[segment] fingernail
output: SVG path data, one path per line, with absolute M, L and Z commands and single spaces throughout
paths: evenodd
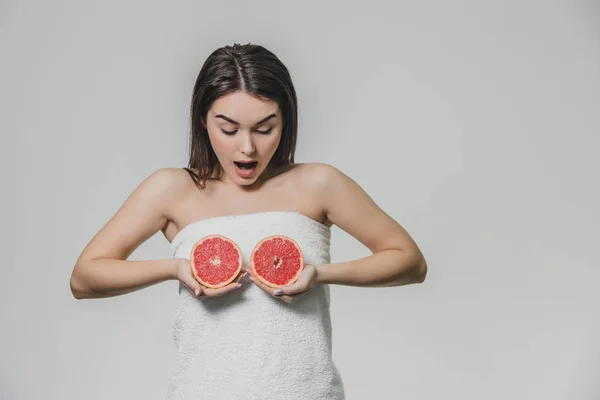
M 282 295 L 283 293 L 283 291 L 281 290 L 275 290 L 274 293 L 274 295 Z
M 243 285 L 238 283 L 236 287 L 237 288 L 241 287 Z
M 194 292 L 197 297 L 199 294 L 199 289 L 195 289 L 195 291 Z

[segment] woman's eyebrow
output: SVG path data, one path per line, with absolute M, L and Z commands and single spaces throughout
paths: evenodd
M 215 118 L 220 118 L 225 120 L 230 123 L 237 125 L 240 125 L 240 123 L 228 117 L 221 114 L 217 114 L 216 116 L 215 114 Z M 272 118 L 276 118 L 276 114 L 272 114 L 259 121 L 254 125 L 257 126 L 267 121 Z

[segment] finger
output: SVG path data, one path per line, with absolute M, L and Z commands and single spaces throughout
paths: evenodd
M 278 288 L 273 292 L 273 296 L 279 298 L 288 303 L 289 303 L 293 302 L 296 298 L 306 292 L 308 290 L 298 291 L 297 290 L 284 292 L 285 288 Z
M 271 287 L 265 284 L 259 279 L 255 277 L 252 273 L 249 273 L 250 280 L 257 286 L 262 290 L 270 295 L 273 295 L 274 288 Z
M 275 294 L 280 292 L 281 288 L 274 288 L 264 284 L 259 280 L 257 279 L 253 282 L 268 294 L 276 298 L 278 298 L 288 303 L 290 303 L 294 300 L 294 296 L 278 294 L 280 295 Z
M 295 299 L 295 297 L 293 296 L 275 296 L 287 303 L 292 303 Z
M 231 282 L 231 283 L 225 286 L 218 288 L 204 288 L 203 291 L 206 296 L 211 297 L 215 297 L 220 296 L 231 291 L 241 287 L 241 284 L 237 282 Z
M 293 297 L 307 292 L 310 288 L 310 282 L 314 273 L 315 269 L 312 265 L 307 264 L 303 269 L 301 273 L 298 277 L 296 281 L 290 284 L 281 287 L 273 293 L 276 296 L 289 296 Z
M 183 284 L 193 297 L 197 298 L 201 296 L 202 292 L 202 290 L 201 285 L 194 281 L 190 282 L 182 282 Z
M 251 269 L 248 269 L 248 275 L 250 280 L 257 286 L 262 290 L 268 294 L 274 297 L 279 298 L 287 303 L 290 303 L 295 299 L 291 296 L 274 295 L 279 292 L 282 288 L 274 288 L 269 286 L 265 284 L 253 275 Z
M 270 287 L 266 285 L 252 274 L 249 274 L 249 279 L 257 286 L 264 291 L 270 294 L 271 294 L 272 291 Z
M 252 269 L 249 265 L 249 267 L 247 267 L 244 271 L 247 275 L 248 276 L 252 278 L 254 278 L 254 274 Z
M 249 274 L 246 271 L 242 270 L 238 275 L 234 281 L 234 282 L 238 282 L 246 277 Z
M 236 286 L 235 285 L 234 289 L 241 287 L 241 283 L 240 283 L 242 279 L 245 279 L 248 274 L 247 273 L 245 270 L 241 270 L 232 283 L 240 284 Z
M 307 291 L 309 286 L 304 282 L 295 282 L 295 283 L 281 287 L 274 291 L 274 296 L 293 296 L 301 294 Z

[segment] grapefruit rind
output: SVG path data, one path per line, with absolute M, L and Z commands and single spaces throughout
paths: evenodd
M 264 284 L 268 286 L 273 288 L 277 288 L 292 284 L 297 280 L 302 271 L 304 267 L 304 257 L 300 247 L 298 243 L 293 239 L 287 236 L 283 235 L 272 235 L 261 240 L 254 248 L 251 254 L 250 259 L 250 267 L 254 276 L 255 276 Z M 299 256 L 299 266 L 298 270 L 293 277 L 290 278 L 287 282 L 280 284 L 275 283 L 268 280 L 257 272 L 254 261 L 256 252 L 260 250 L 261 246 L 266 242 L 278 238 L 283 239 L 293 244 L 296 248 L 298 252 Z
M 225 286 L 234 281 L 241 271 L 242 267 L 242 253 L 238 245 L 232 240 L 224 236 L 214 234 L 216 235 L 209 235 L 202 238 L 195 242 L 190 252 L 190 265 L 192 273 L 194 277 L 199 283 L 205 287 L 212 288 L 219 288 Z M 238 255 L 239 262 L 237 267 L 235 271 L 227 280 L 220 282 L 216 284 L 213 284 L 202 279 L 198 274 L 194 265 L 194 254 L 197 247 L 201 245 L 207 240 L 215 238 L 220 239 L 227 242 L 233 246 L 236 251 Z

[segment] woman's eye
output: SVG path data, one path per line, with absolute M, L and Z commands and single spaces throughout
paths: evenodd
M 236 133 L 237 131 L 238 130 L 229 131 L 222 128 L 221 127 L 221 131 L 225 134 L 228 135 L 232 135 Z M 267 134 L 271 132 L 272 130 L 272 128 L 270 128 L 266 130 L 255 130 L 255 132 L 262 134 Z

